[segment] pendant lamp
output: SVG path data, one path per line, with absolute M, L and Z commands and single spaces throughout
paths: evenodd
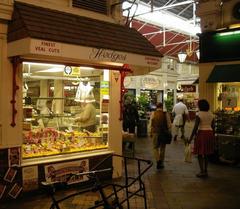
M 182 63 L 184 62 L 187 56 L 186 52 L 180 51 L 178 54 L 179 61 Z

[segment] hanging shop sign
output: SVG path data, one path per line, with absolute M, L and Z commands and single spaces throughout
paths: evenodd
M 194 85 L 179 85 L 177 88 L 177 92 L 188 93 L 192 93 L 196 92 L 196 86 Z
M 157 69 L 161 67 L 161 58 L 159 57 L 149 56 L 132 53 L 124 52 L 101 48 L 88 47 L 84 46 L 70 44 L 38 39 L 27 38 L 19 40 L 8 43 L 8 57 L 26 55 L 44 55 L 68 59 L 76 61 L 77 60 L 79 61 L 97 63 L 105 65 L 111 65 L 120 67 L 126 64 L 143 67 L 147 67 Z

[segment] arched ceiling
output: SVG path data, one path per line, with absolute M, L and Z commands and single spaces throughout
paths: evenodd
M 141 2 L 143 2 L 152 6 L 155 10 L 159 9 L 167 11 L 171 13 L 179 16 L 186 19 L 187 20 L 193 19 L 194 13 L 193 15 L 194 5 L 189 2 L 193 2 L 194 1 L 184 0 L 141 0 Z
M 196 63 L 198 62 L 198 59 L 196 53 L 199 47 L 198 38 L 189 36 L 176 31 L 173 31 L 162 28 L 151 24 L 136 20 L 133 20 L 131 26 L 137 30 L 151 42 L 164 56 L 167 56 L 172 57 L 178 59 L 178 53 L 182 51 L 187 53 L 188 55 L 186 59 L 186 61 Z
M 134 17 L 134 14 L 131 18 L 131 22 L 129 25 L 137 30 L 144 36 L 165 56 L 172 57 L 178 59 L 178 52 L 182 51 L 186 52 L 188 55 L 185 61 L 190 62 L 197 63 L 198 59 L 196 53 L 199 47 L 198 38 L 197 36 L 191 36 L 177 30 L 169 29 L 166 27 L 162 27 L 159 25 L 154 25 L 149 22 L 145 22 Z M 130 0 L 134 4 L 143 4 L 151 6 L 151 11 L 147 12 L 153 12 L 163 10 L 181 18 L 189 22 L 193 22 L 197 24 L 199 23 L 195 15 L 195 2 L 192 0 Z

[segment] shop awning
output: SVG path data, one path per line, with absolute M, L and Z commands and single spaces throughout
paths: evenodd
M 68 46 L 68 51 L 71 51 L 69 47 L 71 46 L 75 48 L 78 52 L 83 54 L 83 50 L 87 49 L 91 50 L 95 49 L 95 54 L 90 57 L 94 59 L 96 55 L 98 60 L 109 58 L 113 62 L 120 62 L 127 64 L 134 64 L 127 60 L 134 59 L 136 60 L 131 62 L 142 62 L 140 58 L 132 55 L 144 56 L 143 59 L 147 66 L 159 66 L 161 54 L 149 41 L 133 28 L 117 24 L 68 13 L 18 2 L 15 1 L 14 7 L 13 18 L 9 24 L 8 33 L 8 41 L 10 48 L 9 56 L 15 56 L 18 54 L 12 50 L 13 48 L 16 52 L 17 43 L 13 47 L 13 42 L 15 43 L 21 40 L 25 40 L 25 42 L 30 44 L 31 53 L 41 53 L 43 55 L 50 55 L 59 56 L 63 54 L 67 55 L 66 51 L 63 47 Z M 54 51 L 51 53 L 44 53 L 45 49 L 41 47 L 51 47 L 51 44 Z M 85 56 L 91 56 L 85 50 Z M 42 43 L 41 41 L 51 41 L 53 42 Z M 77 45 L 86 48 L 76 48 Z M 76 53 L 72 56 L 77 56 Z M 30 38 L 30 41 L 26 41 Z M 23 48 L 21 51 L 24 52 Z M 57 50 L 58 54 L 55 53 Z
M 240 80 L 240 64 L 233 64 L 229 65 L 215 65 L 215 67 L 213 69 L 206 82 L 210 83 L 219 82 L 239 82 Z

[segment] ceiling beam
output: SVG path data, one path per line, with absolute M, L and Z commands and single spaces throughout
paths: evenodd
M 188 0 L 186 1 L 174 4 L 166 5 L 167 6 L 158 7 L 152 11 L 151 10 L 146 12 L 135 15 L 134 14 L 134 18 L 139 16 L 144 15 L 149 13 L 163 10 L 170 9 L 175 7 L 184 5 L 189 4 L 191 4 L 195 2 L 192 0 Z M 147 5 L 145 3 L 141 3 L 143 4 Z

